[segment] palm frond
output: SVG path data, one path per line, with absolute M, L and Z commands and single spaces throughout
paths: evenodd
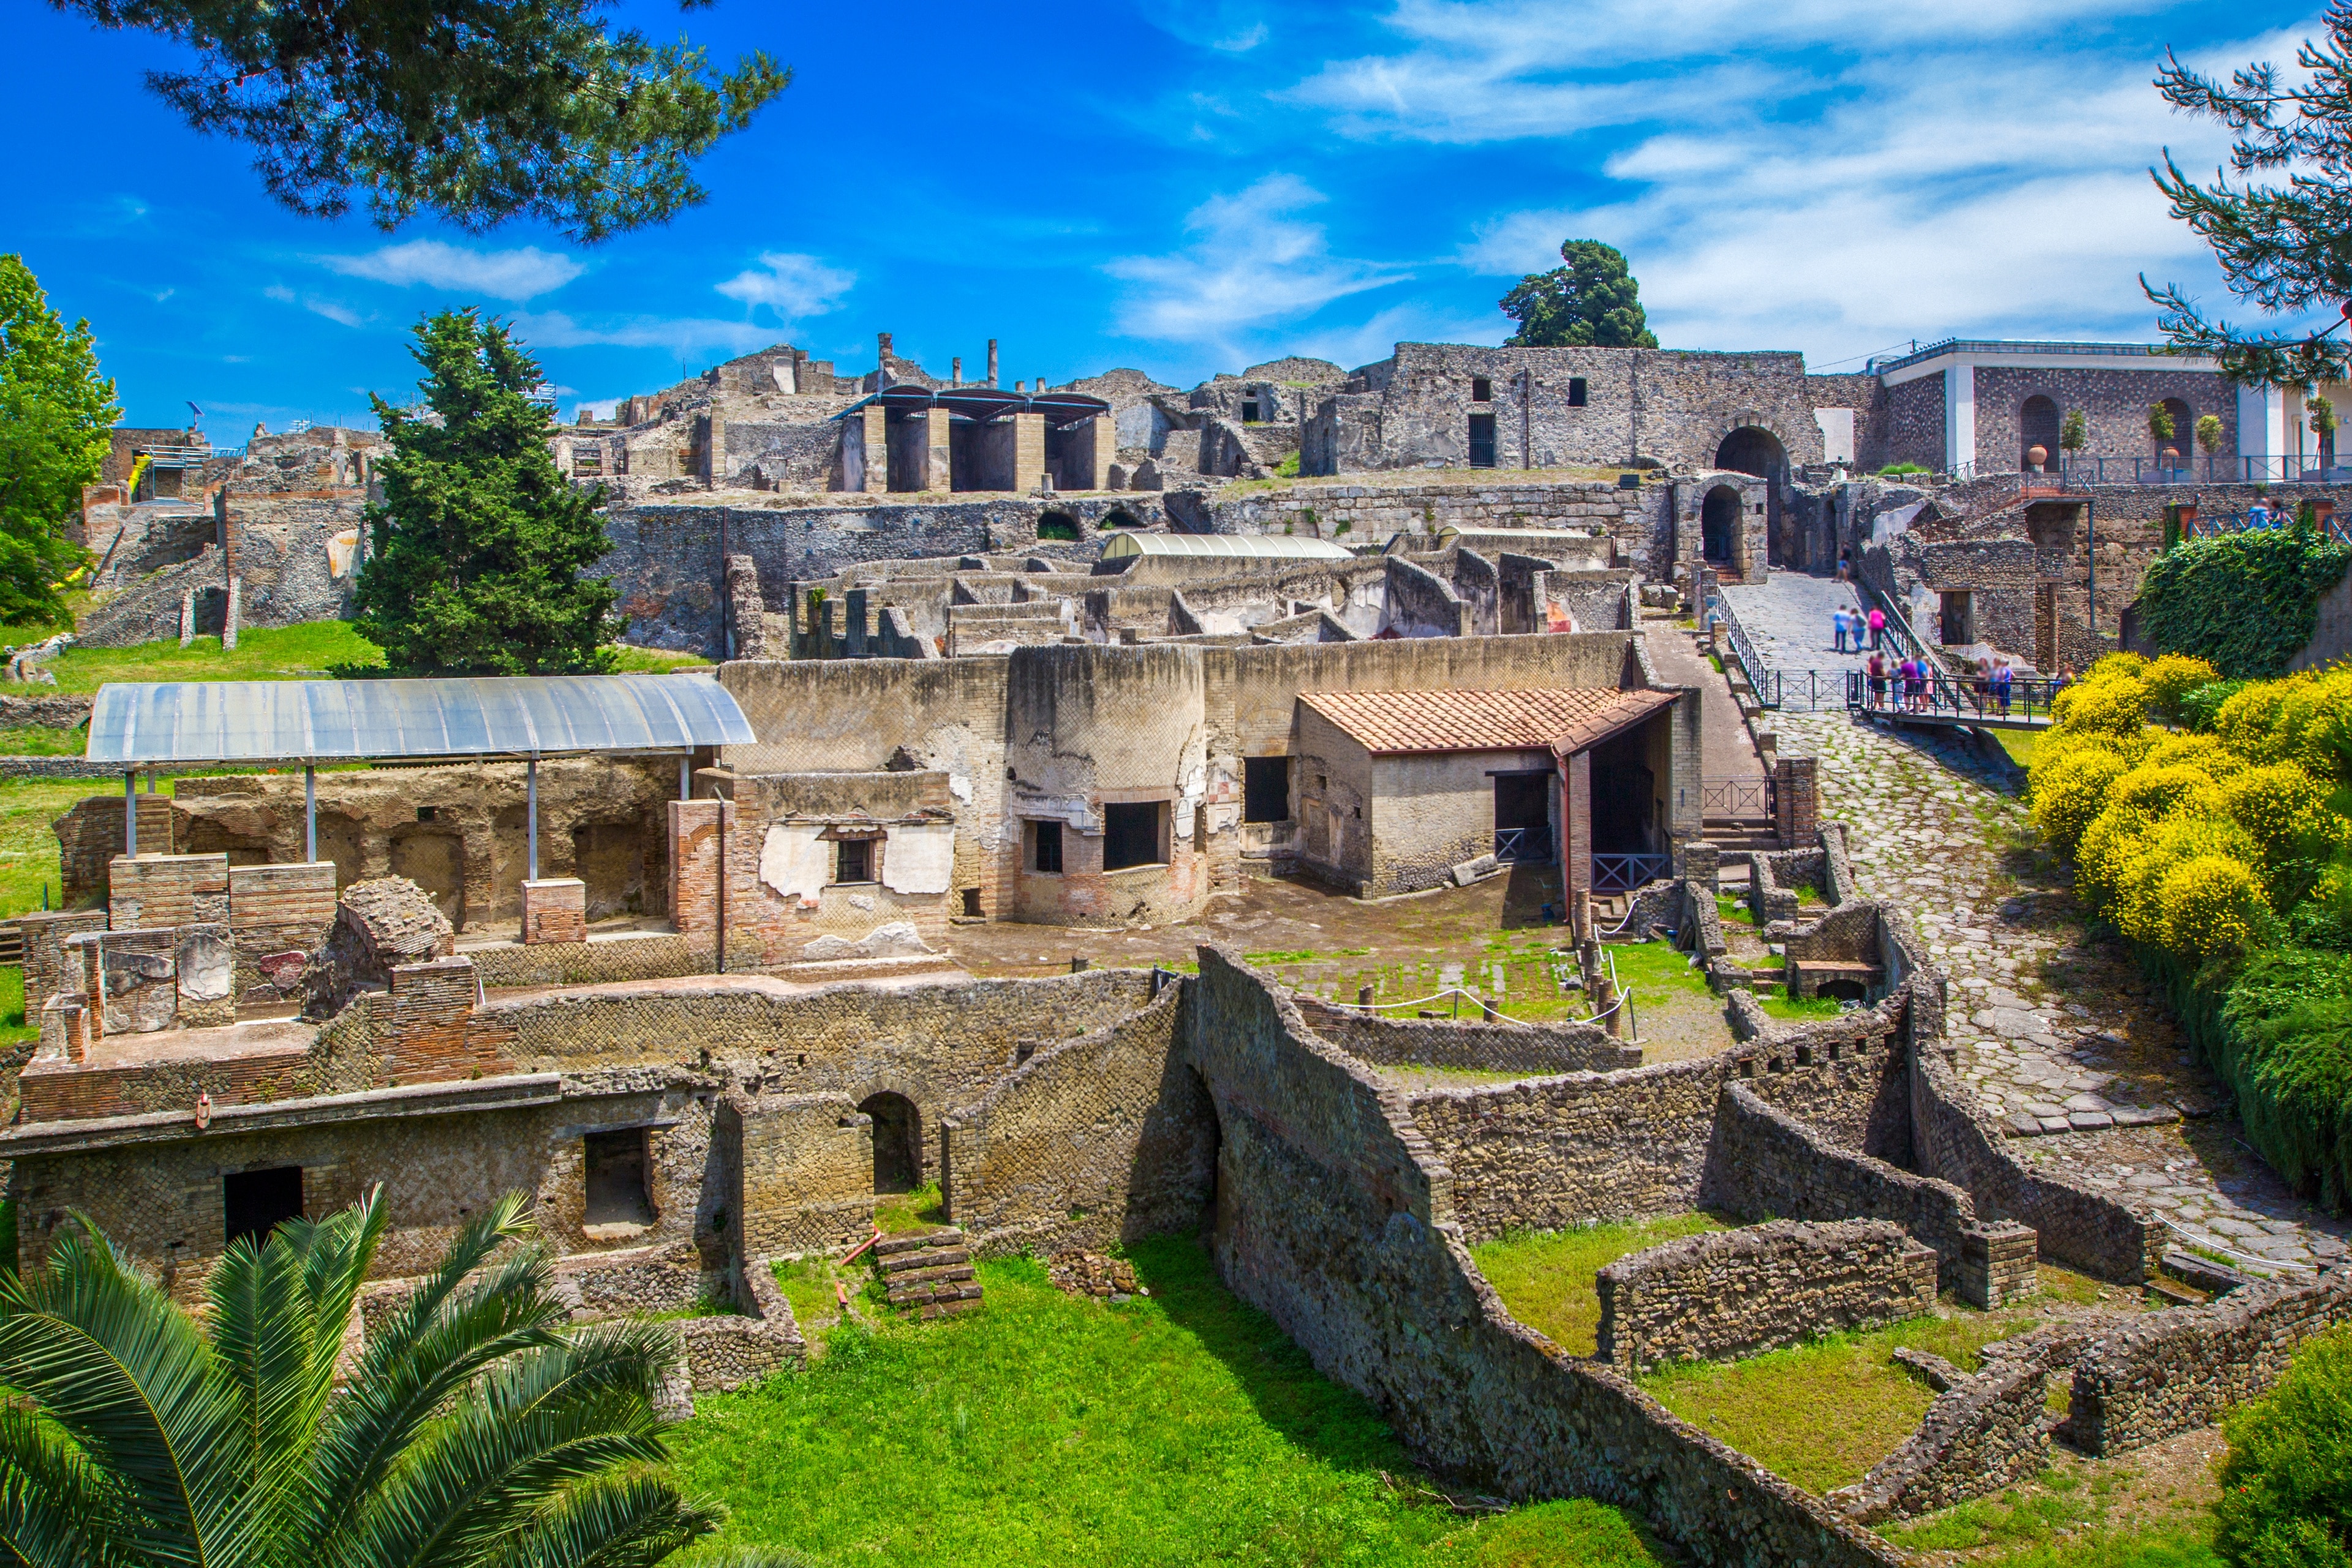
M 236 1403 L 193 1321 L 83 1223 L 76 1221 L 53 1244 L 47 1268 L 0 1280 L 0 1383 L 26 1396 L 128 1494 L 132 1549 L 150 1563 L 207 1567 L 237 1562 L 257 1524 L 244 1499 L 236 1467 L 241 1449 Z
M 108 1568 L 123 1558 L 120 1501 L 98 1470 L 54 1429 L 44 1426 L 27 1412 L 0 1405 L 0 1568 Z

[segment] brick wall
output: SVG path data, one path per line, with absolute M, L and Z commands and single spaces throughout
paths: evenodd
M 1937 1295 L 1936 1255 L 1913 1240 L 1902 1226 L 1874 1219 L 1814 1224 L 1780 1220 L 1728 1232 L 1684 1237 L 1619 1259 L 1599 1271 L 1599 1359 L 1632 1373 L 1664 1361 L 1723 1359 L 1748 1355 L 1798 1342 L 1823 1332 L 1868 1328 L 1933 1311 Z

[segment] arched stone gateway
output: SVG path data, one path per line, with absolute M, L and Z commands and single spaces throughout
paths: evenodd
M 1740 492 L 1730 485 L 1717 485 L 1708 491 L 1702 503 L 1702 558 L 1710 564 L 1727 565 L 1735 561 L 1736 537 L 1743 516 Z
M 1774 478 L 1785 473 L 1790 464 L 1783 442 L 1770 431 L 1756 426 L 1742 426 L 1728 433 L 1718 446 L 1714 464 L 1716 468 L 1750 474 L 1764 478 Z
M 921 1184 L 922 1158 L 919 1112 L 908 1097 L 891 1090 L 871 1096 L 858 1105 L 858 1110 L 872 1119 L 873 1190 L 877 1194 L 911 1192 Z

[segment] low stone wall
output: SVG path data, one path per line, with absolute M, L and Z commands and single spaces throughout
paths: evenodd
M 1817 1333 L 1877 1326 L 1933 1310 L 1937 1293 L 1937 1254 L 1914 1241 L 1902 1226 L 1874 1219 L 1822 1224 L 1780 1220 L 1741 1229 L 1681 1238 L 1614 1261 L 1597 1275 L 1600 1301 L 1599 1358 L 1630 1373 L 1670 1360 L 1707 1360 L 1751 1354 L 1795 1343 Z
M 2352 1266 L 2339 1266 L 2305 1287 L 2270 1282 L 2233 1292 L 2206 1306 L 2175 1309 L 2135 1321 L 2094 1342 L 2073 1373 L 2072 1437 L 2077 1446 L 2093 1454 L 2115 1454 L 2213 1423 L 2223 1411 L 2270 1388 L 2303 1341 L 2352 1318 Z
M 1446 1068 L 1543 1075 L 1588 1070 L 1609 1070 L 1640 1067 L 1642 1049 L 1612 1037 L 1601 1026 L 1575 1022 L 1534 1027 L 1436 1020 L 1385 1018 L 1301 996 L 1301 1012 L 1319 1035 L 1365 1062 L 1379 1066 Z
M 1876 1158 L 1838 1147 L 1813 1127 L 1769 1104 L 1746 1083 L 1729 1085 L 1717 1102 L 1702 1190 L 1705 1204 L 1734 1213 L 1820 1221 L 1870 1218 L 1893 1221 L 1937 1256 L 1939 1277 L 1948 1287 L 1959 1284 L 1964 1233 L 1977 1226 L 1976 1211 L 1969 1194 L 1951 1184 L 1910 1173 Z
M 1953 1384 L 1935 1400 L 1918 1430 L 1858 1482 L 1831 1494 L 1830 1500 L 1860 1524 L 1912 1517 L 1990 1494 L 2041 1471 L 2048 1463 L 2052 1435 L 2060 1423 L 2047 1408 L 2047 1384 L 2079 1352 L 2085 1336 L 2079 1327 L 2060 1325 L 1985 1347 L 1983 1370 Z

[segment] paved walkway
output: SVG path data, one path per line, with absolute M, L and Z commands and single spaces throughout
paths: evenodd
M 2303 1203 L 2252 1153 L 2237 1121 L 2221 1110 L 2227 1094 L 2189 1053 L 2166 1005 L 2116 942 L 2093 939 L 2069 889 L 2067 871 L 2037 848 L 2021 804 L 1963 735 L 1897 732 L 1829 712 L 1782 712 L 1777 724 L 1786 748 L 1819 756 L 1823 816 L 1844 822 L 1862 892 L 1911 911 L 1919 937 L 1950 980 L 1947 1024 L 1964 1079 L 2011 1134 L 2011 1152 L 2103 1188 L 2141 1199 L 2163 1216 L 2180 1241 L 2225 1254 L 2241 1268 L 2298 1274 L 2344 1259 L 2351 1226 Z
M 1677 686 L 1696 686 L 1702 694 L 1702 776 L 1706 778 L 1762 777 L 1764 770 L 1727 681 L 1698 651 L 1693 633 L 1668 622 L 1651 622 L 1643 631 L 1652 665 L 1662 680 Z

